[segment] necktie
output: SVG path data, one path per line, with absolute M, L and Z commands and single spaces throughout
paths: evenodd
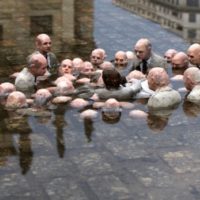
M 48 53 L 47 54 L 47 59 L 48 67 L 51 68 L 50 57 Z
M 50 58 L 48 53 L 44 54 L 44 55 L 47 61 L 47 68 L 48 70 L 51 66 L 50 65 Z
M 144 60 L 142 62 L 142 70 L 141 70 L 145 75 L 147 72 L 147 62 L 148 61 Z

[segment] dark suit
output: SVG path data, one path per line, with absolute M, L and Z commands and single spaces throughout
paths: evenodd
M 52 52 L 50 52 L 46 55 L 44 55 L 47 60 L 47 69 L 50 73 L 51 74 L 56 74 L 58 70 L 59 65 L 56 55 Z M 40 54 L 40 52 L 36 50 L 35 52 L 39 52 Z

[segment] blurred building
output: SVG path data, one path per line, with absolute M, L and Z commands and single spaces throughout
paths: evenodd
M 200 0 L 112 0 L 115 4 L 135 13 L 136 14 L 144 17 L 160 24 L 165 28 L 169 29 L 181 36 L 186 40 L 192 43 L 195 42 L 200 42 Z

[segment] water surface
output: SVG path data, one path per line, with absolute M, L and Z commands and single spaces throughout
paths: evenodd
M 200 107 L 184 103 L 185 92 L 181 92 L 183 100 L 176 110 L 161 117 L 150 116 L 146 119 L 131 118 L 129 115 L 130 109 L 123 109 L 120 117 L 113 121 L 106 121 L 99 108 L 97 118 L 82 120 L 79 113 L 85 109 L 74 109 L 68 104 L 54 106 L 42 115 L 23 116 L 17 112 L 7 111 L 0 106 L 0 182 L 0 199 L 66 199 L 70 197 L 74 199 L 131 199 L 136 195 L 137 199 L 163 199 L 159 195 L 166 196 L 171 194 L 172 199 L 194 199 L 199 196 L 199 146 L 200 142 L 199 133 L 199 121 Z M 82 4 L 82 1 L 77 1 L 74 24 L 57 24 L 48 30 L 52 32 L 53 50 L 61 61 L 65 57 L 71 58 L 79 56 L 87 60 L 92 49 L 96 47 L 100 47 L 106 50 L 108 60 L 112 59 L 116 50 L 132 50 L 135 41 L 141 37 L 147 37 L 151 39 L 156 52 L 162 54 L 169 48 L 185 51 L 189 44 L 181 38 L 163 29 L 159 25 L 116 7 L 107 0 L 96 0 Z M 26 55 L 34 49 L 34 36 L 27 32 L 30 28 L 26 18 L 31 14 L 25 9 L 30 9 L 21 3 L 23 13 L 14 15 L 16 8 L 13 4 L 13 14 L 6 20 L 10 23 L 21 22 L 20 26 L 15 26 L 14 30 L 10 28 L 10 34 L 2 41 L 1 52 L 1 81 L 11 80 L 7 77 L 13 72 L 22 68 L 25 62 Z M 49 5 L 41 3 L 39 8 L 36 0 L 28 5 L 32 8 L 31 15 L 38 12 L 53 13 L 53 17 L 61 18 L 60 11 L 65 16 L 59 1 L 49 1 Z M 133 101 L 134 108 L 148 112 L 145 100 Z M 183 86 L 181 82 L 172 82 L 176 89 Z M 75 29 L 69 34 L 64 33 L 72 27 Z M 37 22 L 38 18 L 33 18 L 33 24 Z M 9 8 L 5 6 L 5 13 L 8 13 Z M 51 23 L 51 17 L 44 19 Z M 70 6 L 65 5 L 67 10 Z M 182 180 L 187 180 L 184 184 Z

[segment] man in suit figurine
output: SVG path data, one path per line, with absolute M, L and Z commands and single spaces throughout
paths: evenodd
M 22 70 L 17 76 L 15 80 L 15 85 L 17 89 L 17 90 L 28 93 L 27 94 L 27 96 L 30 92 L 30 94 L 34 92 L 38 83 L 38 78 L 39 76 L 43 76 L 46 72 L 47 68 L 47 61 L 45 57 L 40 53 L 39 52 L 35 52 L 28 56 L 27 61 L 27 66 L 22 69 Z
M 54 74 L 57 73 L 58 67 L 59 66 L 58 61 L 56 56 L 51 50 L 52 42 L 50 36 L 44 33 L 40 33 L 42 34 L 37 35 L 35 40 L 35 44 L 37 51 L 44 55 L 47 60 L 47 69 L 50 74 Z
M 154 67 L 158 67 L 165 68 L 167 64 L 165 59 L 161 56 L 152 51 L 152 46 L 151 42 L 148 39 L 144 38 L 140 38 L 136 43 L 134 49 L 135 57 L 134 57 L 131 71 L 136 69 L 144 73 L 145 74 L 147 74 L 150 69 Z

